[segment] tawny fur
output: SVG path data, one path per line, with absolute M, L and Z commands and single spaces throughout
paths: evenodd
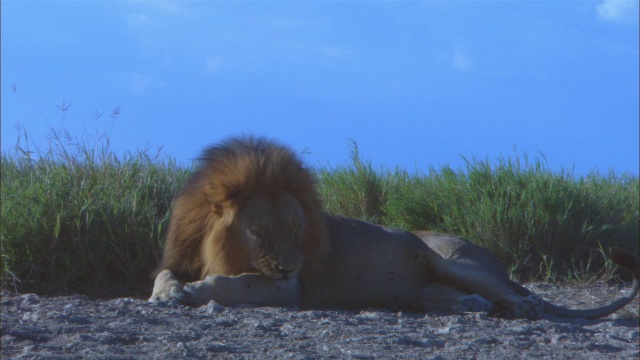
M 219 145 L 208 148 L 199 159 L 200 164 L 172 205 L 172 214 L 162 259 L 154 275 L 164 269 L 171 269 L 181 280 L 188 281 L 198 280 L 210 274 L 233 275 L 258 272 L 247 260 L 249 254 L 231 225 L 235 219 L 236 212 L 244 206 L 247 201 L 258 194 L 271 197 L 286 193 L 297 199 L 301 206 L 305 217 L 305 230 L 302 241 L 304 253 L 310 255 L 305 265 L 309 269 L 315 265 L 313 259 L 320 258 L 329 252 L 329 243 L 324 222 L 324 216 L 314 177 L 293 152 L 278 144 L 263 138 L 243 137 L 228 140 Z
M 408 233 L 363 222 L 324 214 L 313 175 L 290 149 L 263 138 L 241 137 L 228 140 L 205 151 L 195 172 L 174 202 L 163 257 L 158 269 L 151 301 L 176 299 L 191 305 L 203 305 L 212 299 L 224 305 L 244 303 L 274 306 L 336 306 L 352 308 L 388 307 L 427 311 L 465 312 L 477 311 L 509 313 L 517 317 L 536 319 L 546 313 L 562 317 L 598 318 L 608 315 L 629 303 L 637 294 L 640 286 L 637 259 L 623 252 L 614 253 L 613 260 L 634 272 L 633 288 L 616 301 L 596 309 L 572 310 L 550 304 L 511 280 L 497 257 L 487 250 L 454 236 L 429 232 Z

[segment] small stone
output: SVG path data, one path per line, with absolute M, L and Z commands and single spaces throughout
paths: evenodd
M 34 294 L 26 294 L 21 296 L 20 297 L 20 298 L 23 304 L 29 305 L 33 305 L 39 303 L 40 301 L 40 299 L 38 295 Z

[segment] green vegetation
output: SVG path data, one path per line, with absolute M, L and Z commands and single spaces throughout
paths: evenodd
M 425 174 L 414 174 L 401 170 L 373 170 L 371 164 L 362 160 L 354 143 L 350 165 L 317 169 L 320 191 L 330 212 L 409 230 L 426 229 L 457 234 L 499 253 L 516 278 L 546 280 L 569 279 L 591 280 L 612 277 L 612 268 L 603 255 L 608 248 L 616 246 L 638 251 L 639 205 L 639 182 L 637 177 L 595 173 L 579 178 L 568 171 L 554 173 L 545 165 L 544 158 L 501 158 L 492 163 L 487 160 L 469 159 L 464 169 L 432 168 Z M 152 286 L 150 275 L 160 256 L 164 232 L 168 224 L 170 202 L 186 180 L 189 169 L 167 158 L 150 155 L 149 149 L 118 158 L 110 149 L 108 139 L 93 147 L 55 135 L 53 148 L 45 153 L 32 153 L 18 146 L 12 154 L 2 154 L 1 245 L 2 288 L 51 294 L 80 293 L 105 296 L 148 295 Z
M 80 292 L 96 295 L 134 295 L 151 285 L 150 273 L 159 259 L 163 233 L 168 223 L 169 211 L 172 198 L 179 190 L 187 175 L 187 170 L 170 160 L 151 156 L 148 150 L 118 158 L 109 148 L 108 140 L 95 148 L 91 148 L 67 137 L 63 138 L 54 133 L 54 147 L 46 153 L 37 155 L 18 146 L 14 154 L 3 154 L 1 166 L 2 180 L 1 250 L 2 288 L 53 294 Z
M 552 172 L 547 166 L 543 155 L 532 160 L 528 156 L 498 159 L 493 163 L 487 160 L 467 159 L 465 169 L 454 170 L 447 166 L 437 169 L 431 168 L 427 174 L 411 174 L 401 169 L 374 171 L 369 163 L 361 159 L 354 144 L 351 166 L 320 169 L 320 188 L 328 211 L 397 228 L 409 230 L 430 230 L 455 234 L 496 252 L 509 267 L 513 277 L 525 280 L 536 279 L 546 281 L 561 279 L 593 280 L 610 278 L 615 267 L 606 259 L 607 249 L 618 247 L 637 253 L 639 244 L 639 182 L 637 177 L 626 175 L 592 173 L 584 177 L 575 177 L 571 171 Z

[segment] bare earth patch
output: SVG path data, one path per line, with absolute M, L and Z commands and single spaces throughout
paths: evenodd
M 83 296 L 41 297 L 33 294 L 17 295 L 2 291 L 1 340 L 1 358 L 127 359 L 152 358 L 165 359 L 188 358 L 198 359 L 221 358 L 313 359 L 326 358 L 384 359 L 389 358 L 455 359 L 488 358 L 636 359 L 640 358 L 638 312 L 638 299 L 618 313 L 602 320 L 571 320 L 548 318 L 536 321 L 493 318 L 480 314 L 446 316 L 375 309 L 364 311 L 324 310 L 305 310 L 243 306 L 226 308 L 212 302 L 200 308 L 190 308 L 171 303 L 149 303 L 144 300 L 127 298 L 103 300 Z M 601 284 L 592 286 L 560 286 L 544 284 L 529 284 L 530 288 L 555 303 L 580 307 L 600 305 L 620 294 L 616 289 Z

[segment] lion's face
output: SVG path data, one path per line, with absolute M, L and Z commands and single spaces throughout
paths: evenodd
M 269 198 L 262 196 L 257 196 L 251 199 L 237 214 L 236 222 L 243 241 L 250 255 L 250 261 L 253 266 L 266 276 L 273 279 L 282 279 L 296 277 L 302 266 L 303 259 L 301 239 L 304 231 L 304 214 L 298 201 L 287 193 L 273 198 Z

